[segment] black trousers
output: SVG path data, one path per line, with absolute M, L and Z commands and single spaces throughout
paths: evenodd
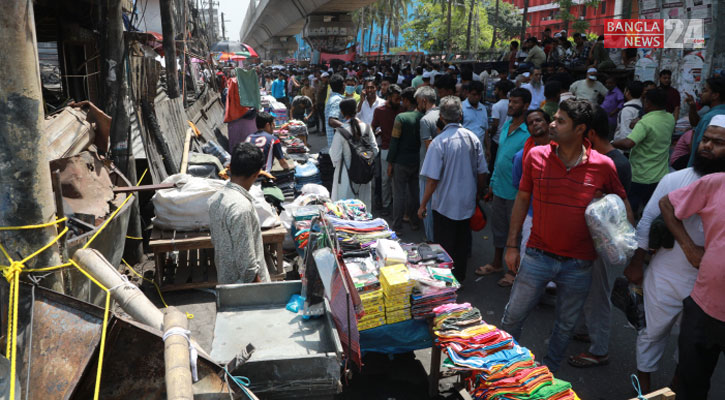
M 710 381 L 721 353 L 725 353 L 725 322 L 717 320 L 705 313 L 691 297 L 686 297 L 683 302 L 683 314 L 678 342 L 679 350 L 679 359 L 678 372 L 680 380 L 677 396 L 677 400 L 698 400 L 707 399 L 710 386 Z
M 453 274 L 460 283 L 464 282 L 466 276 L 467 262 L 471 240 L 470 218 L 463 220 L 453 220 L 433 210 L 434 228 L 434 240 L 446 250 L 453 260 L 454 264 Z

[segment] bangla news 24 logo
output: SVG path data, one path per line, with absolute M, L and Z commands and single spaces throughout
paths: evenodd
M 664 48 L 687 49 L 699 49 L 705 47 L 703 19 L 605 19 L 604 48 Z

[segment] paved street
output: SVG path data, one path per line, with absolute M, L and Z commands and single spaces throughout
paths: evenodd
M 613 313 L 612 331 L 610 343 L 610 362 L 607 366 L 585 369 L 573 368 L 565 362 L 555 376 L 571 382 L 578 395 L 584 400 L 613 400 L 628 399 L 636 396 L 630 382 L 630 374 L 636 372 L 635 349 L 636 332 L 628 326 L 623 313 L 616 309 Z M 493 255 L 493 244 L 490 226 L 482 232 L 474 233 L 472 256 L 469 260 L 468 278 L 464 283 L 465 289 L 459 294 L 458 302 L 469 302 L 480 309 L 485 321 L 497 325 L 499 324 L 511 289 L 495 285 L 501 275 L 494 275 L 481 278 L 472 273 L 476 266 L 483 265 L 490 261 Z M 554 307 L 540 304 L 526 321 L 520 344 L 532 350 L 538 360 L 543 359 L 547 346 L 547 340 L 553 324 L 554 316 Z M 653 375 L 653 389 L 668 385 L 673 374 L 676 362 L 674 356 L 676 345 L 675 337 L 671 337 L 660 371 Z M 713 376 L 709 400 L 725 400 L 725 357 L 721 357 L 718 368 Z M 405 224 L 403 232 L 397 232 L 404 242 L 419 242 L 423 240 L 423 231 L 409 231 L 409 225 Z M 324 136 L 313 133 L 309 139 L 312 154 L 325 146 Z M 428 371 L 430 363 L 430 350 L 416 351 L 416 356 Z M 577 354 L 588 349 L 588 344 L 573 342 L 569 347 L 569 354 Z

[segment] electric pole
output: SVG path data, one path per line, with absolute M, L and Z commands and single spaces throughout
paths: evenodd
M 224 13 L 222 11 L 221 13 L 221 22 L 222 36 L 221 40 L 226 40 L 225 27 Z
M 165 60 L 167 94 L 170 99 L 174 99 L 179 97 L 179 85 L 176 49 L 174 20 L 175 16 L 174 4 L 173 0 L 160 0 L 160 10 L 162 26 L 163 45 Z
M 0 161 L 5 167 L 0 169 L 0 178 L 3 194 L 0 198 L 0 226 L 22 226 L 53 222 L 56 217 L 47 152 L 48 148 L 44 134 L 44 115 L 33 8 L 33 1 L 11 1 L 4 3 L 3 11 L 0 15 L 0 53 L 0 69 L 6 73 L 0 74 Z M 45 228 L 7 231 L 0 234 L 0 240 L 12 259 L 18 261 L 52 242 L 57 233 L 56 225 L 52 225 Z M 57 244 L 53 245 L 27 262 L 26 268 L 58 266 L 61 261 Z M 44 284 L 57 291 L 63 292 L 63 285 L 59 273 L 53 273 Z M 11 265 L 5 256 L 0 256 L 2 264 Z

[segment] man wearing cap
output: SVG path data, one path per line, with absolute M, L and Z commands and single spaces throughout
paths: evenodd
M 630 202 L 636 215 L 640 208 L 647 204 L 658 183 L 669 171 L 669 153 L 671 138 L 675 125 L 674 117 L 665 110 L 666 98 L 662 89 L 657 88 L 647 91 L 643 102 L 645 114 L 626 138 L 613 142 L 614 147 L 624 150 L 631 149 L 630 158 L 632 169 L 632 183 L 630 193 Z
M 696 150 L 707 126 L 709 126 L 711 119 L 717 115 L 725 114 L 725 77 L 720 76 L 718 77 L 712 77 L 706 80 L 700 100 L 703 106 L 709 106 L 710 110 L 701 118 L 694 130 L 692 138 L 692 149 L 688 166 L 692 166 L 694 159 Z
M 708 398 L 711 379 L 721 354 L 725 351 L 725 275 L 722 261 L 725 256 L 725 232 L 722 228 L 725 223 L 725 173 L 714 173 L 703 177 L 688 186 L 673 191 L 659 201 L 660 210 L 668 228 L 685 254 L 687 261 L 697 269 L 697 276 L 691 293 L 683 302 L 682 320 L 678 342 L 679 360 L 678 366 L 679 384 L 676 398 L 685 400 L 704 399 Z M 719 148 L 723 146 L 722 133 L 725 126 L 725 118 L 719 115 L 713 118 L 702 138 L 703 145 L 698 149 L 700 153 L 708 152 L 713 153 Z M 697 244 L 694 238 L 689 234 L 684 222 L 695 214 L 700 216 L 704 233 L 704 247 Z
M 659 246 L 651 240 L 653 230 L 653 222 L 660 214 L 659 201 L 669 193 L 689 185 L 704 176 L 725 171 L 725 115 L 718 115 L 712 119 L 697 150 L 693 166 L 668 174 L 661 180 L 646 207 L 637 227 L 636 236 L 639 246 L 629 265 L 623 272 L 629 281 L 643 286 L 646 327 L 638 332 L 636 352 L 638 376 L 644 392 L 650 392 L 651 373 L 658 370 L 658 365 L 665 351 L 669 336 L 675 325 L 679 325 L 683 309 L 683 301 L 691 294 L 699 270 L 689 262 L 681 246 L 677 243 L 671 248 L 659 247 L 645 270 L 644 265 L 645 256 L 651 249 Z M 705 240 L 702 221 L 699 215 L 694 215 L 682 221 L 686 231 L 696 246 L 704 246 Z
M 589 68 L 587 71 L 587 75 L 585 79 L 579 80 L 573 83 L 570 87 L 569 91 L 578 99 L 588 100 L 594 104 L 599 104 L 603 101 L 605 96 L 608 91 L 606 87 L 602 83 L 597 80 L 597 68 Z

